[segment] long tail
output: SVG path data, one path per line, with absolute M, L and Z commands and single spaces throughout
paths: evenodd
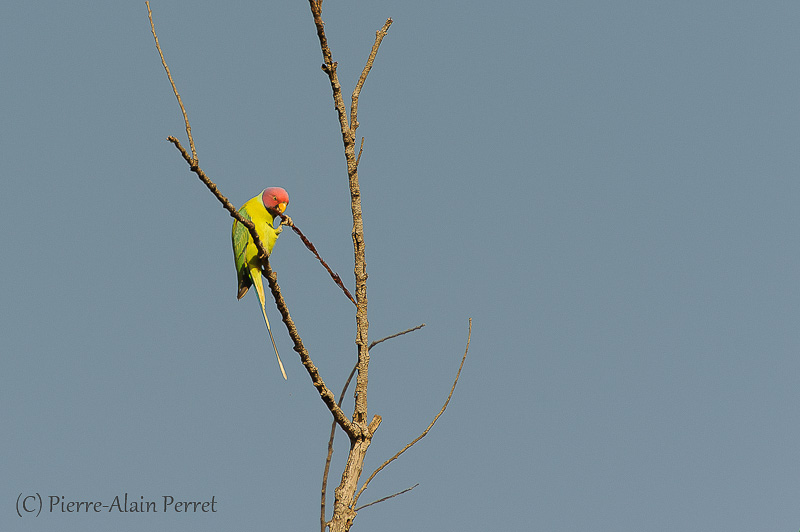
M 256 289 L 265 322 L 281 371 L 284 379 L 287 380 L 287 376 L 277 349 L 266 312 L 265 307 L 265 300 L 263 287 L 261 277 L 260 270 L 256 270 L 256 272 L 252 275 L 253 283 Z

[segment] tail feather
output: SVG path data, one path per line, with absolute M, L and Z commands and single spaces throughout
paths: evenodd
M 284 379 L 287 380 L 287 376 L 277 349 L 266 312 L 265 307 L 265 300 L 263 287 L 260 270 L 255 270 L 252 276 L 254 285 L 256 289 L 265 322 L 280 368 Z

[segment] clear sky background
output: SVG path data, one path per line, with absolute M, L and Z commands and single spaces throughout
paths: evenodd
M 425 329 L 374 348 L 370 373 L 369 413 L 384 416 L 366 462 L 366 475 L 424 429 L 444 402 L 464 350 L 468 319 L 473 318 L 472 346 L 451 404 L 429 435 L 372 481 L 364 503 L 420 483 L 412 492 L 360 511 L 353 530 L 742 531 L 800 529 L 800 181 L 800 3 L 795 1 L 399 2 L 325 0 L 323 17 L 341 80 L 348 94 L 386 17 L 395 19 L 362 94 L 358 134 L 366 137 L 360 171 L 366 232 L 371 340 L 426 322 Z M 144 2 L 5 2 L 0 10 L 0 246 L 0 406 L 0 530 L 90 531 L 318 530 L 319 492 L 330 419 L 272 306 L 269 313 L 290 380 L 281 379 L 254 295 L 237 302 L 229 216 L 193 174 L 166 136 L 185 138 L 183 121 L 153 44 Z M 353 287 L 349 200 L 339 129 L 308 2 L 182 2 L 152 1 L 159 39 L 188 111 L 202 167 L 233 202 L 239 205 L 270 185 L 284 186 L 292 196 L 288 212 L 349 286 Z M 271 261 L 304 341 L 330 388 L 339 391 L 355 357 L 353 308 L 291 231 L 285 231 Z M 109 504 L 116 497 L 218 501 L 216 514 L 124 514 L 15 516 L 17 496 L 34 493 Z M 348 446 L 339 433 L 331 482 L 336 485 Z

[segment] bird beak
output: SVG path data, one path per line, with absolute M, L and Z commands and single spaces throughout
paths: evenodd
M 287 203 L 283 202 L 281 203 L 279 203 L 275 208 L 278 212 L 282 214 L 285 210 L 287 206 Z

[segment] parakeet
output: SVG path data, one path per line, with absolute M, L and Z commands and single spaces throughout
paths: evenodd
M 262 260 L 258 257 L 259 252 L 247 227 L 235 220 L 232 229 L 232 242 L 238 282 L 238 289 L 237 298 L 241 299 L 247 292 L 250 286 L 254 285 L 258 296 L 264 318 L 284 380 L 287 377 L 274 340 L 265 308 L 265 300 L 262 279 Z M 275 215 L 283 213 L 289 201 L 288 194 L 282 187 L 269 187 L 248 201 L 239 209 L 239 213 L 246 219 L 253 222 L 260 239 L 270 254 L 282 228 L 274 229 L 273 224 Z

